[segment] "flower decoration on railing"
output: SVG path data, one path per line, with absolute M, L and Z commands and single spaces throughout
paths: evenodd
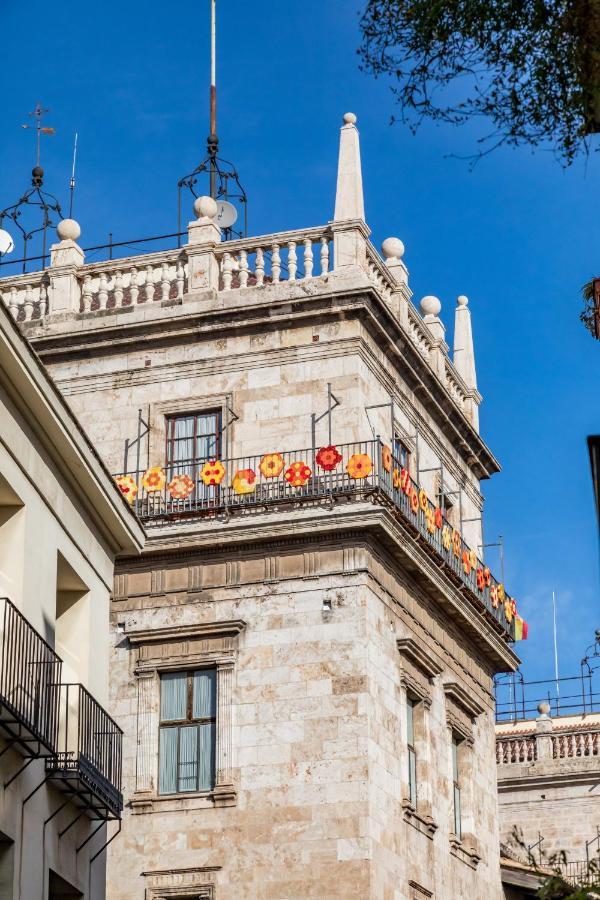
M 319 449 L 315 458 L 318 466 L 325 471 L 330 472 L 337 468 L 337 467 L 343 458 L 336 446 L 330 445 Z
M 195 486 L 193 479 L 186 473 L 181 474 L 176 474 L 168 484 L 167 486 L 170 496 L 176 500 L 183 500 L 188 498 L 193 493 Z
M 200 471 L 200 477 L 204 484 L 208 486 L 216 486 L 220 485 L 224 478 L 226 473 L 226 470 L 222 462 L 218 460 L 210 460 L 203 465 Z
M 312 471 L 308 465 L 301 461 L 295 461 L 286 469 L 284 478 L 293 487 L 300 487 L 305 486 L 311 476 Z
M 249 468 L 236 471 L 236 472 L 232 480 L 232 486 L 235 493 L 239 495 L 249 494 L 254 492 L 256 488 L 256 474 L 254 470 Z
M 274 478 L 279 477 L 285 466 L 285 462 L 283 456 L 279 453 L 271 453 L 263 456 L 259 465 L 259 469 L 262 475 L 266 478 Z
M 120 491 L 130 504 L 133 503 L 138 492 L 138 486 L 132 475 L 119 475 L 115 480 Z
M 232 461 L 212 459 L 200 464 L 199 480 L 208 486 L 223 485 L 220 491 L 197 491 L 193 472 L 174 474 L 162 497 L 155 495 L 166 486 L 165 466 L 153 466 L 137 476 L 126 474 L 115 476 L 117 487 L 143 518 L 174 513 L 214 510 L 221 505 L 235 507 L 236 503 L 268 503 L 295 498 L 292 492 L 282 490 L 282 484 L 263 485 L 263 491 L 256 493 L 261 480 L 283 478 L 290 488 L 307 488 L 300 496 L 333 496 L 338 490 L 348 492 L 348 479 L 365 483 L 376 491 L 426 540 L 448 568 L 453 579 L 459 578 L 467 589 L 484 604 L 497 621 L 519 640 L 527 637 L 527 623 L 518 615 L 516 601 L 506 593 L 504 585 L 494 580 L 489 569 L 463 541 L 461 532 L 445 519 L 443 509 L 430 501 L 426 491 L 415 483 L 407 469 L 399 465 L 390 448 L 377 440 L 359 444 L 327 445 L 317 451 L 297 450 L 285 454 L 277 452 Z M 305 460 L 309 453 L 314 455 L 316 474 Z M 195 498 L 184 507 L 177 502 L 189 498 L 195 492 Z M 225 488 L 226 466 L 233 475 Z M 354 451 L 362 447 L 372 447 L 371 453 Z M 337 470 L 336 476 L 324 477 L 323 473 Z M 256 494 L 244 500 L 236 498 Z M 360 483 L 354 490 L 362 492 Z
M 158 492 L 163 490 L 166 484 L 166 474 L 164 468 L 161 466 L 152 466 L 145 471 L 142 477 L 142 485 L 148 493 Z
M 393 459 L 392 452 L 391 448 L 387 445 L 383 445 L 381 453 L 382 459 L 382 464 L 385 471 L 389 473 L 392 469 Z
M 365 453 L 358 453 L 352 455 L 347 463 L 346 470 L 350 478 L 357 480 L 363 479 L 367 477 L 371 474 L 373 467 L 372 461 L 369 455 Z

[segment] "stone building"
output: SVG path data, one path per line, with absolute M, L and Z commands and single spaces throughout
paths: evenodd
M 458 297 L 451 357 L 435 296 L 413 306 L 401 240 L 384 240 L 382 258 L 371 243 L 365 217 L 356 118 L 347 113 L 341 132 L 334 218 L 326 225 L 223 242 L 212 198 L 198 198 L 184 248 L 98 263 L 85 263 L 76 222 L 61 222 L 48 276 L 26 275 L 0 281 L 1 292 L 147 528 L 144 556 L 119 561 L 112 603 L 111 711 L 124 731 L 124 832 L 110 847 L 109 879 L 111 900 L 309 898 L 501 898 L 492 675 L 518 665 L 510 642 L 522 627 L 510 599 L 481 559 L 482 482 L 500 467 L 479 433 L 479 406 L 468 300 Z
M 546 865 L 552 859 L 569 880 L 579 884 L 586 877 L 588 860 L 600 860 L 600 713 L 594 712 L 549 716 L 549 705 L 541 703 L 538 719 L 498 723 L 497 728 L 497 753 L 501 840 L 510 845 L 516 826 L 522 833 L 522 852 L 529 846 L 535 859 Z M 560 857 L 561 853 L 565 853 L 566 865 Z
M 105 898 L 105 848 L 121 814 L 121 731 L 107 713 L 109 653 L 108 620 L 115 556 L 125 553 L 129 559 L 142 549 L 143 529 L 114 487 L 112 480 L 61 396 L 3 305 L 0 309 L 0 781 L 0 897 L 4 900 L 57 900 L 68 897 Z

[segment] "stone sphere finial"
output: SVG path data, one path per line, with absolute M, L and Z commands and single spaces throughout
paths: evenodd
M 468 302 L 468 297 L 464 295 L 459 295 L 457 298 L 457 305 L 460 306 L 467 306 L 469 301 Z
M 537 706 L 537 710 L 541 717 L 547 718 L 551 708 L 549 701 L 541 701 Z
M 195 199 L 193 206 L 194 213 L 197 218 L 206 218 L 213 219 L 217 216 L 218 210 L 216 201 L 211 196 L 201 196 Z
M 352 112 L 348 112 L 343 115 L 343 122 L 345 125 L 350 124 L 356 124 L 357 120 L 357 116 Z
M 76 220 L 69 218 L 60 221 L 57 226 L 57 234 L 61 241 L 68 240 L 77 241 L 81 234 L 81 229 L 79 224 Z
M 404 253 L 405 249 L 403 242 L 399 238 L 389 237 L 384 240 L 381 246 L 382 253 L 386 261 L 393 260 L 397 260 L 401 259 Z
M 420 307 L 421 311 L 424 316 L 439 316 L 441 309 L 441 303 L 439 299 L 432 295 L 426 295 L 420 302 Z

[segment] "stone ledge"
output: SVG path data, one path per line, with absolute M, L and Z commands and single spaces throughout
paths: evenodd
M 433 841 L 434 835 L 438 828 L 438 826 L 430 815 L 426 814 L 422 814 L 416 810 L 408 799 L 402 799 L 403 819 L 418 831 Z
M 475 848 L 465 845 L 456 835 L 452 834 L 450 836 L 450 853 L 474 870 L 478 867 L 481 858 Z

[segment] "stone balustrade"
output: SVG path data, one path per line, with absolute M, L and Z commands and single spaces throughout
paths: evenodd
M 537 744 L 535 735 L 530 735 L 526 736 L 515 736 L 498 738 L 496 742 L 496 762 L 500 765 L 533 762 L 537 759 Z
M 600 729 L 592 731 L 575 731 L 557 734 L 552 734 L 552 755 L 554 759 L 571 759 L 591 757 L 596 757 L 600 756 Z
M 309 281 L 354 271 L 362 272 L 399 320 L 409 339 L 423 358 L 431 364 L 455 404 L 470 418 L 468 391 L 448 355 L 447 345 L 436 337 L 410 300 L 410 291 L 406 282 L 406 269 L 399 259 L 383 260 L 366 235 L 364 223 L 350 223 L 342 228 L 334 224 L 272 234 L 220 243 L 218 230 L 216 239 L 200 245 L 203 256 L 195 267 L 206 271 L 208 256 L 216 265 L 212 290 L 227 292 L 237 289 L 270 289 L 279 284 Z M 141 305 L 179 303 L 193 294 L 191 269 L 192 253 L 198 253 L 198 245 L 189 244 L 182 248 L 99 262 L 84 263 L 83 253 L 73 241 L 65 241 L 54 246 L 51 267 L 43 271 L 0 278 L 0 299 L 18 322 L 44 322 L 51 315 L 92 315 Z M 341 257 L 336 260 L 338 241 Z M 354 266 L 348 266 L 349 256 Z
M 332 234 L 329 228 L 313 228 L 233 241 L 218 246 L 215 251 L 219 264 L 219 288 L 224 291 L 277 284 L 284 281 L 293 282 L 327 275 L 333 267 Z

